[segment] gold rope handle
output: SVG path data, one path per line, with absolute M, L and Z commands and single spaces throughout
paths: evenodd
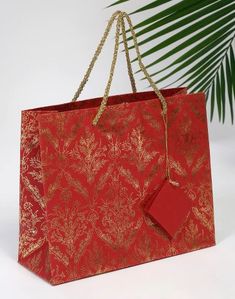
M 137 58 L 139 63 L 140 68 L 144 74 L 154 91 L 160 100 L 162 107 L 162 115 L 164 124 L 165 142 L 166 162 L 166 176 L 169 181 L 172 185 L 179 186 L 179 183 L 171 179 L 170 168 L 169 154 L 168 141 L 168 109 L 166 100 L 150 76 L 142 61 L 142 60 L 138 44 L 136 35 L 131 19 L 127 13 L 123 12 L 123 16 L 127 21 L 128 22 L 133 40 L 134 46 L 137 54 Z
M 136 51 L 139 64 L 140 67 L 145 76 L 156 94 L 160 100 L 162 107 L 162 115 L 164 124 L 165 142 L 166 163 L 166 177 L 171 184 L 175 186 L 179 186 L 179 182 L 172 180 L 170 170 L 169 150 L 168 145 L 168 111 L 167 102 L 158 88 L 150 76 L 147 70 L 142 61 L 142 60 L 139 48 L 135 31 L 130 17 L 127 13 L 123 12 L 122 11 L 123 19 L 124 17 L 127 21 L 130 28 L 131 34 L 133 38 L 134 46 Z
M 114 22 L 116 18 L 120 16 L 121 12 L 122 11 L 116 11 L 111 17 L 107 25 L 103 35 L 99 44 L 92 59 L 80 85 L 74 96 L 72 100 L 72 103 L 76 101 L 80 95 L 86 84 L 89 79 L 90 75 L 99 56 L 102 50 L 110 32 Z M 130 60 L 129 52 L 127 42 L 125 26 L 124 22 L 123 20 L 121 25 L 122 29 L 122 33 L 124 45 L 127 64 L 128 69 L 128 73 L 130 80 L 132 88 L 133 94 L 137 91 L 134 77 Z M 117 27 L 116 30 L 117 32 Z
M 135 80 L 132 68 L 128 46 L 126 32 L 125 24 L 124 19 L 123 17 L 121 20 L 122 34 L 124 46 L 126 58 L 127 66 L 128 70 L 128 74 L 130 79 L 133 92 L 135 93 L 137 90 L 135 82 Z
M 132 22 L 128 14 L 127 13 L 118 11 L 119 17 L 121 17 L 122 23 L 122 28 L 124 27 L 125 29 L 124 19 L 126 19 L 130 28 L 133 39 L 134 44 L 140 69 L 144 74 L 150 85 L 151 86 L 158 97 L 161 103 L 162 107 L 162 111 L 163 115 L 167 115 L 167 103 L 165 99 L 158 88 L 157 87 L 153 80 L 152 80 L 143 63 L 142 60 L 139 48 L 137 41 L 136 33 L 135 33 Z M 106 107 L 107 103 L 108 94 L 105 94 L 102 101 L 98 111 L 93 121 L 93 125 L 96 125 L 99 119 L 104 111 Z M 113 61 L 116 60 L 115 56 L 114 58 L 113 56 Z M 128 51 L 128 45 L 126 44 L 127 49 Z M 113 74 L 111 74 L 111 77 L 113 77 Z M 117 35 L 116 38 L 118 38 Z
M 167 108 L 167 104 L 166 100 L 150 76 L 147 70 L 142 61 L 140 52 L 135 31 L 131 20 L 128 14 L 124 12 L 119 12 L 119 20 L 121 17 L 122 28 L 125 27 L 124 19 L 126 19 L 130 28 L 131 33 L 133 40 L 134 45 L 137 55 L 138 62 L 141 70 L 143 73 L 161 102 L 162 110 L 161 114 L 163 119 L 164 124 L 165 138 L 166 165 L 166 177 L 171 184 L 175 186 L 179 186 L 178 182 L 171 179 L 170 170 L 169 152 L 168 145 L 168 121 Z M 107 105 L 108 95 L 109 93 L 114 71 L 117 58 L 117 53 L 118 49 L 117 45 L 119 42 L 119 35 L 116 34 L 115 43 L 115 47 L 113 59 L 108 83 L 105 92 L 104 96 L 98 111 L 93 121 L 93 125 L 97 125 L 98 122 Z
M 93 120 L 93 125 L 96 125 L 98 121 L 106 107 L 110 90 L 113 78 L 115 68 L 117 60 L 119 46 L 120 30 L 124 23 L 123 22 L 123 17 L 121 12 L 118 17 L 116 34 L 115 37 L 115 44 L 114 48 L 113 57 L 109 74 L 109 78 L 106 86 L 104 94 L 103 99 L 101 102 L 99 109 L 94 119 Z

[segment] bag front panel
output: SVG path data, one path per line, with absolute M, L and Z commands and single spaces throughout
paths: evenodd
M 45 194 L 44 198 L 47 208 L 48 238 L 52 278 L 51 282 L 55 284 L 114 270 L 214 245 L 214 230 L 208 137 L 204 94 L 194 95 L 180 95 L 168 98 L 169 142 L 170 162 L 173 179 L 178 181 L 192 205 L 192 210 L 183 226 L 174 239 L 170 240 L 165 232 L 144 214 L 143 207 L 146 203 L 146 197 L 158 188 L 165 176 L 165 148 L 164 129 L 159 100 L 152 100 L 126 103 L 124 94 L 122 104 L 108 106 L 102 116 L 97 126 L 91 126 L 92 121 L 98 108 L 77 110 L 57 113 L 44 113 L 38 117 L 44 188 Z

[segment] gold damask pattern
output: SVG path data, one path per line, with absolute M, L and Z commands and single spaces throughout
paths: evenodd
M 41 221 L 45 218 L 39 216 L 38 214 L 38 210 L 34 211 L 33 212 L 32 206 L 34 205 L 30 202 L 28 202 L 24 195 L 22 193 L 21 197 L 24 202 L 20 212 L 20 219 L 21 229 L 22 233 L 21 234 L 19 246 L 19 250 L 24 258 L 26 256 L 30 253 L 36 249 L 37 249 L 44 243 L 45 239 L 44 237 L 42 238 L 38 238 L 37 235 L 38 231 L 37 224 L 43 222 Z M 21 192 L 24 193 L 24 190 Z
M 147 140 L 144 136 L 144 128 L 140 127 L 135 128 L 137 129 L 133 129 L 127 140 L 127 141 L 124 142 L 123 147 L 124 152 L 128 152 L 124 155 L 125 158 L 129 160 L 131 164 L 136 165 L 139 171 L 143 171 L 150 161 L 155 157 L 158 152 L 154 150 L 151 151 L 147 149 L 150 148 L 151 150 L 151 140 Z
M 24 258 L 28 256 L 43 245 L 45 241 L 45 236 L 41 233 L 45 218 L 45 213 L 44 211 L 45 205 L 43 193 L 42 176 L 42 166 L 40 160 L 39 138 L 38 133 L 37 115 L 29 110 L 22 113 L 21 147 L 21 161 L 20 188 L 21 186 L 20 195 L 20 227 L 19 250 L 19 258 Z
M 90 227 L 89 219 L 86 212 L 80 210 L 80 207 L 75 205 L 70 208 L 65 206 L 53 208 L 53 212 L 48 215 L 49 219 L 49 229 L 50 233 L 49 237 L 52 245 L 50 248 L 50 252 L 54 257 L 57 260 L 61 263 L 67 268 L 71 264 L 77 264 L 83 252 L 91 240 L 92 234 Z M 76 269 L 69 269 L 68 274 L 71 280 L 76 274 Z
M 94 134 L 92 132 L 86 131 L 84 136 L 79 140 L 79 144 L 76 142 L 74 148 L 69 152 L 70 157 L 76 160 L 76 164 L 73 164 L 72 167 L 74 170 L 80 173 L 85 174 L 89 183 L 93 182 L 96 175 L 100 169 L 104 166 L 107 161 L 105 158 L 107 149 L 107 147 L 101 145 L 101 141 L 96 142 Z
M 208 146 L 206 133 L 197 134 L 199 119 L 188 120 L 185 116 L 180 119 L 179 115 L 183 110 L 183 102 L 187 103 L 188 107 L 193 106 L 194 100 L 187 99 L 186 101 L 177 98 L 169 104 L 170 139 L 169 144 L 169 161 L 172 177 L 178 181 L 186 196 L 192 203 L 192 210 L 187 220 L 174 239 L 170 240 L 164 230 L 144 214 L 143 208 L 149 195 L 159 187 L 165 175 L 165 158 L 163 128 L 162 120 L 159 114 L 160 110 L 152 100 L 141 102 L 141 109 L 138 102 L 108 106 L 99 123 L 95 128 L 90 125 L 94 114 L 92 109 L 85 109 L 63 112 L 40 112 L 34 111 L 24 112 L 22 122 L 21 171 L 21 184 L 20 243 L 19 258 L 20 262 L 54 284 L 109 271 L 213 245 L 214 237 L 213 209 Z M 180 147 L 177 133 L 181 131 Z M 146 113 L 140 118 L 142 109 Z M 175 129 L 177 134 L 172 134 Z
M 142 215 L 139 215 L 139 219 L 138 219 L 135 211 L 134 206 L 138 200 L 134 193 L 132 194 L 129 193 L 127 188 L 122 185 L 119 174 L 115 172 L 112 175 L 107 192 L 105 194 L 103 203 L 99 207 L 99 213 L 102 220 L 102 224 L 101 228 L 97 228 L 97 232 L 98 236 L 108 243 L 114 248 L 128 248 L 133 241 L 136 233 L 141 226 L 143 221 Z

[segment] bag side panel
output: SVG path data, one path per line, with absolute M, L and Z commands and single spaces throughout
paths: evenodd
M 22 112 L 21 135 L 20 158 L 20 201 L 19 205 L 20 209 L 19 236 L 19 244 L 18 259 L 19 263 L 26 267 L 46 280 L 50 280 L 50 268 L 48 260 L 48 247 L 45 235 L 46 228 L 45 223 L 46 218 L 42 176 L 42 170 L 38 131 L 37 112 L 24 111 Z

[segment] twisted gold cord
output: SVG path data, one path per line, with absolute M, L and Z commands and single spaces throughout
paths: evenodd
M 100 118 L 106 107 L 110 90 L 113 78 L 115 68 L 117 60 L 119 45 L 120 29 L 122 25 L 122 19 L 123 17 L 121 13 L 120 13 L 118 17 L 117 24 L 117 28 L 115 38 L 115 44 L 112 62 L 110 70 L 108 82 L 106 86 L 104 94 L 103 99 L 100 106 L 98 111 L 94 119 L 93 120 L 93 125 L 96 125 L 98 122 Z
M 91 61 L 79 87 L 74 96 L 72 100 L 72 102 L 76 101 L 79 97 L 86 84 L 89 79 L 90 75 L 99 56 L 101 52 L 108 37 L 112 27 L 115 20 L 119 16 L 121 12 L 117 10 L 112 16 L 109 20 L 103 35 L 99 44 Z M 125 25 L 123 21 L 121 25 L 122 27 L 122 32 L 126 58 L 128 70 L 129 75 L 132 88 L 132 90 L 135 94 L 136 90 L 136 86 L 131 64 L 130 59 L 126 36 Z
M 171 184 L 179 187 L 179 183 L 171 179 L 170 170 L 169 152 L 168 143 L 168 123 L 167 104 L 166 100 L 150 76 L 142 61 L 142 60 L 139 48 L 135 31 L 131 20 L 128 14 L 122 11 L 123 19 L 124 17 L 127 21 L 130 28 L 131 33 L 133 40 L 134 46 L 137 54 L 137 58 L 139 63 L 140 68 L 156 94 L 160 100 L 162 107 L 162 115 L 164 124 L 165 138 L 165 142 L 166 162 L 166 176 Z
M 122 32 L 123 40 L 125 51 L 127 64 L 129 77 L 131 82 L 132 89 L 134 93 L 137 91 L 134 77 L 133 73 L 132 66 L 130 59 L 129 51 L 128 46 L 126 32 L 124 18 L 121 18 L 121 22 Z
M 125 19 L 129 26 L 133 40 L 135 50 L 136 50 L 139 67 L 144 74 L 146 78 L 161 102 L 162 112 L 161 114 L 163 119 L 165 135 L 165 141 L 166 163 L 166 177 L 171 184 L 175 186 L 179 186 L 179 183 L 171 179 L 170 170 L 169 152 L 168 143 L 168 125 L 167 104 L 166 100 L 150 76 L 146 68 L 143 64 L 139 48 L 135 31 L 131 20 L 128 14 L 124 12 L 116 11 L 111 18 L 99 45 L 92 60 L 81 84 L 72 101 L 76 101 L 87 81 L 97 59 L 101 51 L 106 40 L 113 23 L 116 17 L 118 17 L 116 28 L 115 43 L 114 51 L 113 56 L 108 82 L 106 86 L 104 96 L 97 113 L 92 121 L 93 125 L 97 125 L 98 122 L 107 105 L 108 98 L 112 82 L 114 72 L 117 60 L 119 46 L 120 28 L 122 31 L 122 33 L 128 68 L 128 72 L 130 77 L 133 92 L 135 92 L 136 88 L 131 65 L 126 36 L 125 23 Z

